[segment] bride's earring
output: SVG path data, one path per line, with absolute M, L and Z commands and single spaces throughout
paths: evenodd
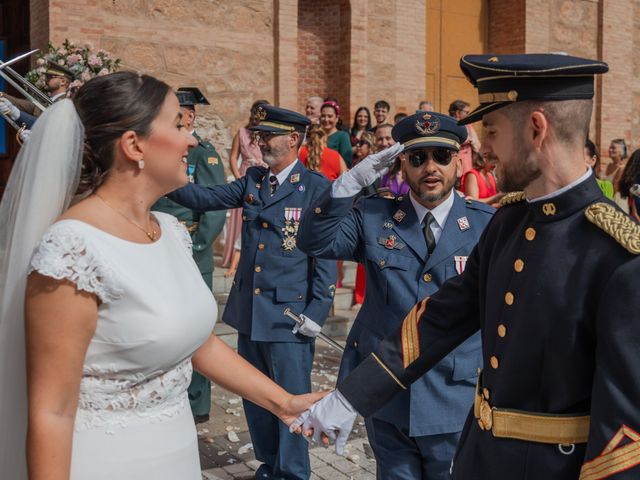
M 145 164 L 144 159 L 143 161 L 142 159 L 138 161 L 138 166 L 140 170 L 144 169 Z

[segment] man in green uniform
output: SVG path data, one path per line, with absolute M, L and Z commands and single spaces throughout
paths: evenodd
M 174 215 L 182 223 L 186 226 L 191 235 L 193 246 L 193 257 L 199 269 L 206 284 L 212 289 L 214 265 L 212 247 L 214 240 L 222 230 L 225 222 L 226 210 L 211 211 L 204 213 L 191 210 L 163 197 L 154 205 L 153 209 Z M 225 184 L 224 168 L 221 159 L 212 144 L 202 139 L 194 130 L 194 123 L 196 115 L 195 105 L 200 104 L 210 105 L 199 89 L 186 87 L 178 89 L 176 93 L 178 97 L 183 115 L 182 120 L 185 129 L 190 130 L 198 143 L 190 151 L 187 159 L 188 165 L 188 172 L 189 182 L 206 186 Z M 208 421 L 211 404 L 210 381 L 194 371 L 191 383 L 188 389 L 190 404 L 196 423 Z

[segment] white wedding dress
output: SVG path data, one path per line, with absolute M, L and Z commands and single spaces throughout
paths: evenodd
M 191 355 L 211 334 L 217 315 L 217 305 L 191 256 L 191 240 L 186 230 L 170 215 L 155 213 L 161 227 L 161 237 L 153 244 L 137 244 L 111 235 L 88 224 L 75 220 L 61 220 L 50 227 L 32 257 L 30 269 L 43 275 L 72 282 L 81 290 L 94 293 L 100 300 L 96 332 L 89 345 L 84 364 L 73 440 L 71 480 L 201 480 L 196 431 L 189 405 L 187 391 L 192 372 Z

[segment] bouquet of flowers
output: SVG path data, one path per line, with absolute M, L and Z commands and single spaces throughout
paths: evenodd
M 73 72 L 75 77 L 69 89 L 73 91 L 95 76 L 101 76 L 118 70 L 121 60 L 113 57 L 109 52 L 101 49 L 94 53 L 87 45 L 81 46 L 72 43 L 66 38 L 61 47 L 56 48 L 49 42 L 47 51 L 39 54 L 36 63 L 37 67 L 26 74 L 26 79 L 43 91 L 45 84 L 45 72 L 49 61 L 65 67 Z

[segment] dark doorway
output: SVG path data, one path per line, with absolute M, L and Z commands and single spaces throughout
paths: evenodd
M 14 57 L 29 50 L 30 44 L 30 2 L 26 0 L 0 0 L 0 56 L 0 60 L 6 60 Z M 14 160 L 19 149 L 15 136 L 16 132 L 0 118 L 0 197 L 3 193 Z M 11 66 L 23 76 L 30 67 L 30 59 L 26 59 Z M 0 85 L 0 89 L 16 96 L 20 95 L 2 81 Z

